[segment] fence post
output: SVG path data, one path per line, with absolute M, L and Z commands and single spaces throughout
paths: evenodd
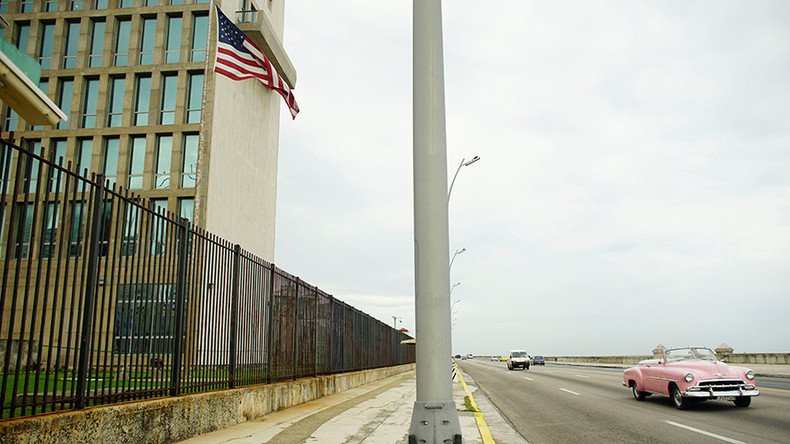
M 316 376 L 318 373 L 318 363 L 319 349 L 318 344 L 319 328 L 318 330 L 319 320 L 318 287 L 314 285 L 314 309 L 313 328 L 314 356 L 313 354 L 314 365 L 314 369 L 313 376 Z
M 273 349 L 272 351 L 273 343 L 273 311 L 274 291 L 275 269 L 275 264 L 272 262 L 271 267 L 268 312 L 267 339 L 267 383 L 272 384 L 272 369 Z
M 238 313 L 239 291 L 240 254 L 240 245 L 235 243 L 233 252 L 232 277 L 232 295 L 231 308 L 230 331 L 229 384 L 229 388 L 235 388 L 236 384 L 237 348 L 238 334 Z
M 182 360 L 184 337 L 184 323 L 186 307 L 187 279 L 186 275 L 189 251 L 189 223 L 187 219 L 181 218 L 179 222 L 177 270 L 176 283 L 176 297 L 173 356 L 172 361 L 170 395 L 175 396 L 179 394 L 180 389 Z
M 293 326 L 294 324 L 293 333 L 293 357 L 292 380 L 297 379 L 298 355 L 299 355 L 298 345 L 299 346 L 298 340 L 299 328 L 299 296 L 301 285 L 301 281 L 297 276 L 296 285 L 296 289 L 294 297 L 294 311 Z
M 91 236 L 90 240 L 87 278 L 84 295 L 82 327 L 80 334 L 78 371 L 76 385 L 75 409 L 81 409 L 85 407 L 85 401 L 87 385 L 87 375 L 91 351 L 89 347 L 92 334 L 92 326 L 94 306 L 100 256 L 99 248 L 100 246 L 102 215 L 105 187 L 105 176 L 100 174 L 96 176 L 96 185 L 94 189 L 93 204 L 91 222 Z

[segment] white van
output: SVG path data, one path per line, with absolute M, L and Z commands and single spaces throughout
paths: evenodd
M 530 358 L 525 350 L 511 350 L 509 354 L 507 362 L 507 366 L 508 370 L 512 370 L 520 367 L 529 370 L 530 364 Z

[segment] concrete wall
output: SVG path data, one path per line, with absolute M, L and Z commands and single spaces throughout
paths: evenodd
M 654 359 L 653 355 L 646 355 L 642 356 L 545 356 L 545 362 L 552 362 L 589 363 L 614 364 L 637 364 L 640 360 Z M 719 357 L 729 363 L 736 364 L 790 364 L 790 353 L 734 353 L 725 355 Z
M 59 444 L 76 442 L 129 443 L 171 443 L 227 427 L 302 403 L 356 387 L 414 369 L 414 364 L 302 379 L 295 381 L 198 394 L 136 402 L 5 421 L 0 424 L 0 443 L 24 443 Z

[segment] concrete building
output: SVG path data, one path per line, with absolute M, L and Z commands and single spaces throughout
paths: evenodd
M 24 120 L 8 103 L 0 103 L 2 137 L 11 136 L 31 148 L 53 150 L 79 170 L 104 174 L 115 184 L 150 200 L 155 207 L 167 209 L 273 263 L 279 126 L 282 98 L 253 80 L 236 82 L 211 72 L 215 45 L 215 15 L 208 0 L 94 0 L 72 1 L 32 0 L 0 0 L 0 12 L 9 25 L 2 30 L 2 39 L 37 60 L 42 65 L 37 85 L 69 118 L 51 127 Z M 263 48 L 289 86 L 295 86 L 295 70 L 282 44 L 285 0 L 225 0 L 216 2 L 239 27 Z

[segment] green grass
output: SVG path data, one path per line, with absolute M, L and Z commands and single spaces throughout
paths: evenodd
M 476 412 L 480 410 L 475 409 L 473 405 L 472 406 L 472 401 L 469 395 L 468 395 L 464 397 L 464 404 L 467 410 L 469 411 Z

